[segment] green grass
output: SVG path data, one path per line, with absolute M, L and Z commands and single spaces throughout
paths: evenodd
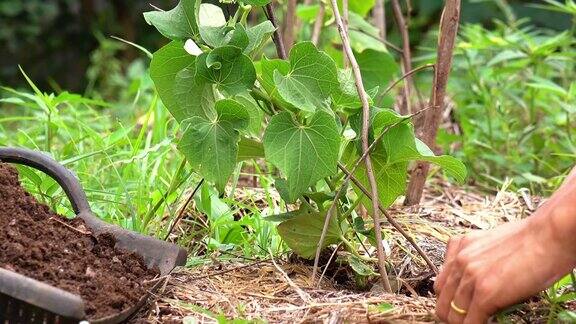
M 177 142 L 178 126 L 158 99 L 146 70 L 131 81 L 132 87 L 120 96 L 125 99 L 117 102 L 89 99 L 80 95 L 63 92 L 56 94 L 43 92 L 22 72 L 31 88 L 17 90 L 4 87 L 0 95 L 0 145 L 33 149 L 50 155 L 75 173 L 83 185 L 94 213 L 101 218 L 129 229 L 164 239 L 188 196 L 201 179 L 192 171 L 176 148 Z M 205 256 L 215 250 L 223 250 L 245 257 L 268 256 L 268 248 L 275 252 L 283 251 L 283 246 L 274 226 L 263 219 L 263 213 L 249 197 L 239 202 L 229 197 L 220 198 L 209 186 L 203 185 L 196 195 L 193 216 L 206 217 L 204 224 L 190 216 L 181 221 L 182 229 L 177 236 L 179 243 L 189 248 L 193 255 L 200 253 Z M 63 191 L 56 182 L 39 172 L 25 167 L 18 167 L 24 185 L 31 193 L 63 215 L 74 216 Z M 270 197 L 270 181 L 265 174 L 259 173 L 267 197 Z M 234 219 L 241 209 L 244 217 Z M 275 202 L 268 200 L 269 206 L 276 206 Z

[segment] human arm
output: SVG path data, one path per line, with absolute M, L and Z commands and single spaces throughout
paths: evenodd
M 434 287 L 437 294 L 437 314 L 441 319 L 450 323 L 485 323 L 491 315 L 501 309 L 525 299 L 545 289 L 576 267 L 576 167 L 558 191 L 530 217 L 518 222 L 508 223 L 489 231 L 480 231 L 449 240 L 444 266 L 435 283 Z M 459 314 L 458 309 L 466 310 L 466 314 Z M 452 301 L 457 309 L 451 306 Z

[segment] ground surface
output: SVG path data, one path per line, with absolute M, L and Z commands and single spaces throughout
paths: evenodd
M 223 263 L 211 262 L 204 266 L 176 271 L 150 308 L 140 314 L 136 322 L 167 323 L 171 322 L 204 323 L 214 323 L 224 319 L 244 319 L 277 323 L 312 322 L 328 323 L 357 322 L 373 323 L 386 322 L 435 323 L 436 319 L 433 312 L 435 304 L 431 291 L 433 275 L 405 241 L 391 230 L 386 228 L 392 237 L 389 259 L 394 263 L 397 277 L 401 278 L 401 284 L 395 283 L 400 294 L 390 295 L 381 293 L 377 284 L 363 292 L 343 286 L 336 278 L 338 270 L 332 270 L 318 288 L 310 278 L 311 266 L 292 259 L 256 261 L 247 260 Z M 437 266 L 441 265 L 446 241 L 452 235 L 475 229 L 487 229 L 507 221 L 512 221 L 527 217 L 539 202 L 525 194 L 503 190 L 494 195 L 486 195 L 472 189 L 457 189 L 443 182 L 435 182 L 426 193 L 425 202 L 418 208 L 405 208 L 399 204 L 391 210 L 395 218 L 407 228 Z M 539 302 L 526 304 L 516 311 L 516 319 L 525 322 L 536 322 L 539 317 Z

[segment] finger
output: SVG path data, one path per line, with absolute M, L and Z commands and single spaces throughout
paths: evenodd
M 453 298 L 450 302 L 450 307 L 448 317 L 448 323 L 452 324 L 455 323 L 462 323 L 466 317 L 466 313 L 459 312 L 458 310 L 453 307 L 454 306 L 461 310 L 467 312 L 470 306 L 473 297 L 474 291 L 474 278 L 467 275 L 466 270 L 463 276 Z
M 455 256 L 459 250 L 462 237 L 454 237 L 449 240 L 445 254 L 444 266 L 437 277 L 434 284 L 434 289 L 437 295 L 441 295 L 440 294 L 446 282 L 448 274 L 451 272 L 451 267 Z
M 491 314 L 497 310 L 491 310 L 485 308 L 482 302 L 484 296 L 480 296 L 480 291 L 475 291 L 474 293 L 468 309 L 468 312 L 462 324 L 483 324 L 487 322 Z
M 448 321 L 448 316 L 450 312 L 450 303 L 453 299 L 457 288 L 459 286 L 462 275 L 461 270 L 457 267 L 451 267 L 452 269 L 448 275 L 445 283 L 441 290 L 440 294 L 437 300 L 436 309 L 437 316 L 444 321 Z

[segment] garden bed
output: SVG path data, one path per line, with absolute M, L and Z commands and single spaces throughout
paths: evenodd
M 175 272 L 152 306 L 140 314 L 134 322 L 151 323 L 189 322 L 215 323 L 222 319 L 244 319 L 277 323 L 310 322 L 336 323 L 343 322 L 386 322 L 437 323 L 434 313 L 435 299 L 432 292 L 433 276 L 424 263 L 394 230 L 385 228 L 392 237 L 389 257 L 403 283 L 396 284 L 399 294 L 383 294 L 375 279 L 363 291 L 354 286 L 351 278 L 346 285 L 336 274 L 348 271 L 347 269 L 330 269 L 319 287 L 311 281 L 312 266 L 308 263 L 290 257 L 256 261 L 238 258 L 228 262 L 216 262 L 207 258 L 205 265 Z M 502 190 L 495 195 L 487 195 L 470 188 L 460 189 L 440 181 L 435 181 L 426 192 L 425 202 L 419 208 L 407 208 L 398 204 L 390 210 L 399 222 L 412 229 L 411 233 L 437 266 L 442 265 L 445 244 L 450 236 L 474 229 L 487 229 L 504 222 L 527 217 L 540 201 L 523 194 Z M 546 317 L 549 305 L 537 297 L 515 309 L 511 317 L 529 323 L 542 321 Z M 254 197 L 262 194 L 257 187 L 238 192 L 236 198 L 240 201 L 247 196 Z
M 136 304 L 140 297 L 147 294 L 147 283 L 158 275 L 158 270 L 148 270 L 141 257 L 135 254 L 115 248 L 115 238 L 110 234 L 104 233 L 94 237 L 82 220 L 78 218 L 70 220 L 57 215 L 46 206 L 39 203 L 20 186 L 16 170 L 8 165 L 0 164 L 0 267 L 21 274 L 64 290 L 82 297 L 86 306 L 85 312 L 89 319 L 101 318 L 116 314 Z

